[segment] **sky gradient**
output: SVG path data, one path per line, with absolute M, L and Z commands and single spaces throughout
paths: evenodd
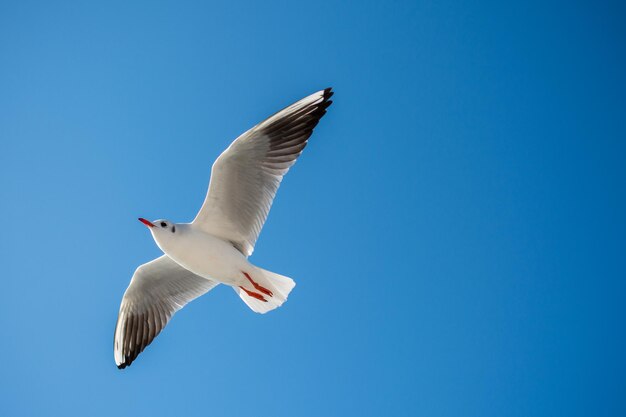
M 471 416 L 614 416 L 626 414 L 625 252 L 626 246 L 626 84 L 624 7 L 618 2 L 549 1 L 507 2 L 257 2 L 5 2 L 0 2 L 0 254 L 2 265 L 0 415 L 7 416 Z M 185 307 L 128 370 L 118 371 L 113 360 L 113 333 L 120 301 L 135 268 L 161 254 L 137 216 L 191 222 L 205 197 L 212 161 L 241 133 L 289 103 L 330 85 L 335 89 L 334 103 L 315 131 L 303 155 L 284 180 L 251 261 L 264 268 L 292 277 L 298 284 L 285 306 L 264 316 L 253 314 L 229 288 L 220 287 Z

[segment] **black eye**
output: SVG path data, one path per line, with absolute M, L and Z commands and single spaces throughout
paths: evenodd
M 167 225 L 167 223 L 166 222 L 162 222 L 160 223 L 161 227 L 166 227 Z

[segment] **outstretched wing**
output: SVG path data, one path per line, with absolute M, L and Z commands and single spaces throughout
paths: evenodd
M 219 157 L 213 164 L 208 192 L 202 207 L 192 223 L 206 232 L 230 242 L 246 256 L 251 255 L 282 179 L 302 152 L 313 130 L 332 102 L 330 98 L 333 94 L 329 88 L 313 94 L 280 111 L 238 137 Z
M 131 364 L 141 352 L 145 349 L 167 324 L 174 314 L 189 302 L 211 290 L 219 283 L 198 276 L 183 268 L 167 256 L 165 255 L 138 267 L 122 299 L 115 331 L 114 342 L 114 355 L 117 366 L 122 369 Z

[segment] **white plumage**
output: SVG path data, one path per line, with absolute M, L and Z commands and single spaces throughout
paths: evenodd
M 176 311 L 194 299 L 204 294 L 220 283 L 232 286 L 246 304 L 255 312 L 264 313 L 282 305 L 295 285 L 292 279 L 256 267 L 248 261 L 283 177 L 301 154 L 313 130 L 330 105 L 331 89 L 325 89 L 309 96 L 278 112 L 240 136 L 220 155 L 213 165 L 208 193 L 200 210 L 193 222 L 178 224 L 165 220 L 148 221 L 140 218 L 149 228 L 155 241 L 165 255 L 138 267 L 122 300 L 115 332 L 114 353 L 116 363 L 119 368 L 127 367 L 161 331 Z

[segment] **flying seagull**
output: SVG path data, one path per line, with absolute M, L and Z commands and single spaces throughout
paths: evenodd
M 114 355 L 117 366 L 122 369 L 130 365 L 161 331 L 176 312 L 189 302 L 209 291 L 220 283 L 231 286 L 244 302 L 255 312 L 263 314 L 282 305 L 296 284 L 292 279 L 257 267 L 248 261 L 283 177 L 303 151 L 313 130 L 330 105 L 333 92 L 328 88 L 300 100 L 275 114 L 241 135 L 223 152 L 213 164 L 207 196 L 195 219 L 190 223 L 176 223 L 162 219 L 151 221 L 139 218 L 149 229 L 158 247 L 164 252 L 162 256 L 138 267 L 122 299 L 114 336 Z

